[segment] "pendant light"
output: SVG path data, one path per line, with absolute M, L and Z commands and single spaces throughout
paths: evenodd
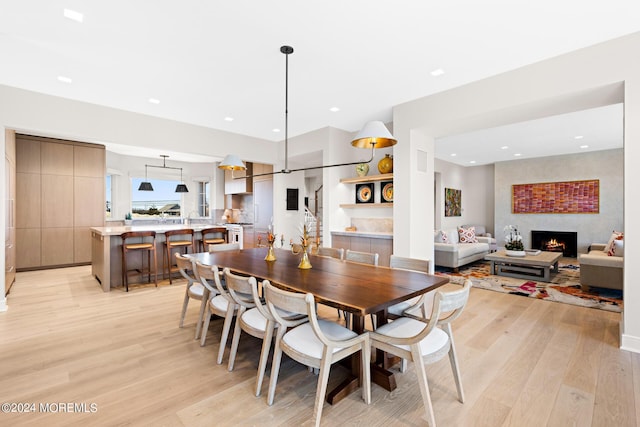
M 279 174 L 288 174 L 292 172 L 343 166 L 355 165 L 363 163 L 369 163 L 373 160 L 375 148 L 380 148 L 389 147 L 394 145 L 398 142 L 391 134 L 386 127 L 381 121 L 373 121 L 366 124 L 351 143 L 353 147 L 360 148 L 371 149 L 371 156 L 369 160 L 310 167 L 291 169 L 288 168 L 288 63 L 289 55 L 293 53 L 294 49 L 290 46 L 285 45 L 280 48 L 281 53 L 285 54 L 285 147 L 285 160 L 284 169 L 268 173 L 257 174 L 249 176 L 233 177 L 235 179 L 241 179 L 259 176 Z M 237 155 L 231 154 L 225 157 L 218 167 L 221 169 L 232 170 L 244 170 L 247 168 Z
M 170 156 L 167 155 L 160 155 L 163 159 L 163 166 L 149 165 L 145 164 L 145 181 L 140 184 L 138 191 L 154 191 L 152 184 L 148 181 L 147 176 L 147 171 L 148 167 L 152 167 L 165 169 L 169 169 L 180 170 L 180 184 L 177 185 L 175 191 L 177 193 L 184 193 L 188 192 L 188 188 L 183 181 L 183 168 L 174 167 L 166 166 L 166 158 Z

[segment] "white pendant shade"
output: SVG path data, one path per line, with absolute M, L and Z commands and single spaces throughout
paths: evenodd
M 218 168 L 228 170 L 247 170 L 245 165 L 238 156 L 233 154 L 228 154 L 218 166 Z
M 360 130 L 351 144 L 355 147 L 362 148 L 371 148 L 373 142 L 375 144 L 375 148 L 380 148 L 389 147 L 394 145 L 398 142 L 391 134 L 382 121 L 370 121 Z

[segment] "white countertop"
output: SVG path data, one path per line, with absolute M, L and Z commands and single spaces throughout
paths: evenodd
M 393 239 L 393 232 L 384 232 L 362 231 L 332 231 L 331 234 L 333 235 L 355 237 L 364 237 L 384 239 Z
M 154 231 L 159 234 L 163 234 L 167 231 L 185 229 L 192 229 L 197 232 L 198 232 L 206 228 L 216 227 L 214 225 L 208 224 L 195 224 L 191 225 L 181 224 L 151 224 L 153 225 L 127 226 L 97 227 L 91 227 L 91 230 L 103 236 L 119 235 L 125 232 L 134 231 Z

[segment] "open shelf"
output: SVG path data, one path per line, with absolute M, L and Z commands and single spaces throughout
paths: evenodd
M 360 203 L 356 204 L 340 204 L 341 209 L 342 208 L 389 208 L 393 207 L 393 203 Z
M 371 175 L 360 177 L 348 178 L 344 178 L 339 181 L 342 183 L 361 183 L 378 181 L 382 181 L 393 180 L 393 173 L 388 173 L 386 174 L 375 175 Z

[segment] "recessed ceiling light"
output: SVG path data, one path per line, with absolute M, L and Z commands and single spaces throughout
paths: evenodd
M 154 104 L 158 104 L 161 102 L 158 99 L 154 98 L 150 98 L 149 97 L 148 102 Z
M 340 111 L 340 108 L 336 107 L 333 107 L 329 109 L 332 112 L 336 112 Z
M 510 147 L 506 146 L 502 146 L 501 149 L 504 150 L 508 149 Z
M 578 135 L 573 138 L 575 139 L 582 139 L 585 137 L 581 135 Z
M 452 153 L 451 156 L 454 157 L 458 155 L 456 153 Z
M 228 116 L 224 118 L 224 121 L 231 122 L 235 119 L 232 117 L 228 117 Z
M 59 76 L 57 77 L 58 81 L 65 83 L 69 83 L 68 84 L 72 83 L 72 79 L 68 77 L 64 76 Z
M 83 21 L 83 14 L 79 12 L 69 9 L 64 9 L 64 16 L 67 18 L 77 22 L 82 23 Z
M 474 160 L 468 162 L 471 164 L 475 164 L 477 162 Z
M 444 70 L 440 68 L 439 68 L 430 72 L 431 75 L 435 77 L 440 76 L 444 74 Z
M 588 145 L 581 145 L 580 147 L 581 149 L 585 149 L 589 147 Z
M 514 155 L 515 157 L 519 157 L 523 154 L 519 153 L 515 153 Z
M 272 131 L 278 133 L 276 132 L 280 132 L 280 129 L 276 128 L 272 129 Z

